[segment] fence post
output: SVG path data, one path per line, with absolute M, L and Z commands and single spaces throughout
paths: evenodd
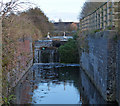
M 87 16 L 82 18 L 80 21 L 80 25 L 81 31 L 83 31 L 88 30 L 88 31 L 92 30 L 101 29 L 105 30 L 107 27 L 113 27 L 118 28 L 118 26 L 120 23 L 120 2 L 114 2 L 111 0 L 110 0 L 106 2 L 94 11 Z

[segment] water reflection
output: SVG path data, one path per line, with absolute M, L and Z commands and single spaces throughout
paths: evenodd
M 107 103 L 102 97 L 98 91 L 95 87 L 93 83 L 92 83 L 88 77 L 82 69 L 80 69 L 80 78 L 79 76 L 80 80 L 80 84 L 78 85 L 82 86 L 78 88 L 80 88 L 79 91 L 80 89 L 80 94 L 82 97 L 82 103 L 85 104 L 107 104 Z
M 67 65 L 61 64 L 35 64 L 30 70 L 24 77 L 17 86 L 15 90 L 16 100 L 15 102 L 18 104 L 60 104 L 105 104 L 107 103 L 102 97 L 91 82 L 87 76 L 81 68 L 80 70 L 78 65 L 74 65 L 68 64 Z
M 39 67 L 38 65 L 38 69 L 39 70 L 35 71 L 36 75 L 37 75 L 35 81 L 36 79 L 37 84 L 37 88 L 38 89 L 34 90 L 32 100 L 32 104 L 78 104 L 79 102 L 79 93 L 77 89 L 76 89 L 74 85 L 76 77 L 77 78 L 79 77 L 75 75 L 79 75 L 79 67 L 61 67 L 57 68 L 48 66 L 43 66 Z
M 23 78 L 21 82 L 21 83 L 18 84 L 16 88 L 16 92 L 17 100 L 16 99 L 17 104 L 29 104 L 27 103 L 34 104 L 82 104 L 82 101 L 80 101 L 80 94 L 78 90 L 75 86 L 75 84 L 78 80 L 79 76 L 79 69 L 78 65 L 65 65 L 64 67 L 64 64 L 59 65 L 39 64 L 35 64 L 26 76 L 25 77 L 27 78 Z M 75 67 L 70 67 L 73 66 Z

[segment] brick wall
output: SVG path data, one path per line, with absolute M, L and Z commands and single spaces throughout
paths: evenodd
M 10 84 L 10 86 L 11 88 L 16 86 L 16 85 L 18 82 L 28 70 L 32 65 L 33 61 L 32 45 L 32 40 L 29 38 L 27 38 L 23 41 L 20 39 L 18 42 L 17 48 L 15 52 L 14 60 L 12 61 L 16 61 L 14 63 L 14 67 L 8 74 L 8 80 Z

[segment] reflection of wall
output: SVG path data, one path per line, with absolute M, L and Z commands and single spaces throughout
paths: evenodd
M 14 91 L 16 97 L 15 104 L 26 104 L 30 103 L 32 99 L 31 100 L 32 97 L 32 93 L 34 89 L 35 86 L 34 83 L 35 78 L 34 80 L 35 75 L 34 71 L 35 73 L 34 69 L 32 72 L 32 70 L 30 71 L 26 74 L 25 75 L 22 79 L 18 84 L 15 89 L 15 93 Z M 34 82 L 31 82 L 32 81 Z
M 79 84 L 80 88 L 80 92 L 82 97 L 82 100 L 83 104 L 106 104 L 105 100 L 104 100 L 96 88 L 85 73 L 81 68 L 80 70 L 80 86 Z

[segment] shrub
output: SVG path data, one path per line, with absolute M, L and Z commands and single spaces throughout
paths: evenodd
M 59 47 L 58 52 L 59 50 L 60 58 L 60 62 L 63 63 L 79 63 L 79 56 L 77 47 L 76 40 L 72 39 L 69 39 L 67 43 Z

